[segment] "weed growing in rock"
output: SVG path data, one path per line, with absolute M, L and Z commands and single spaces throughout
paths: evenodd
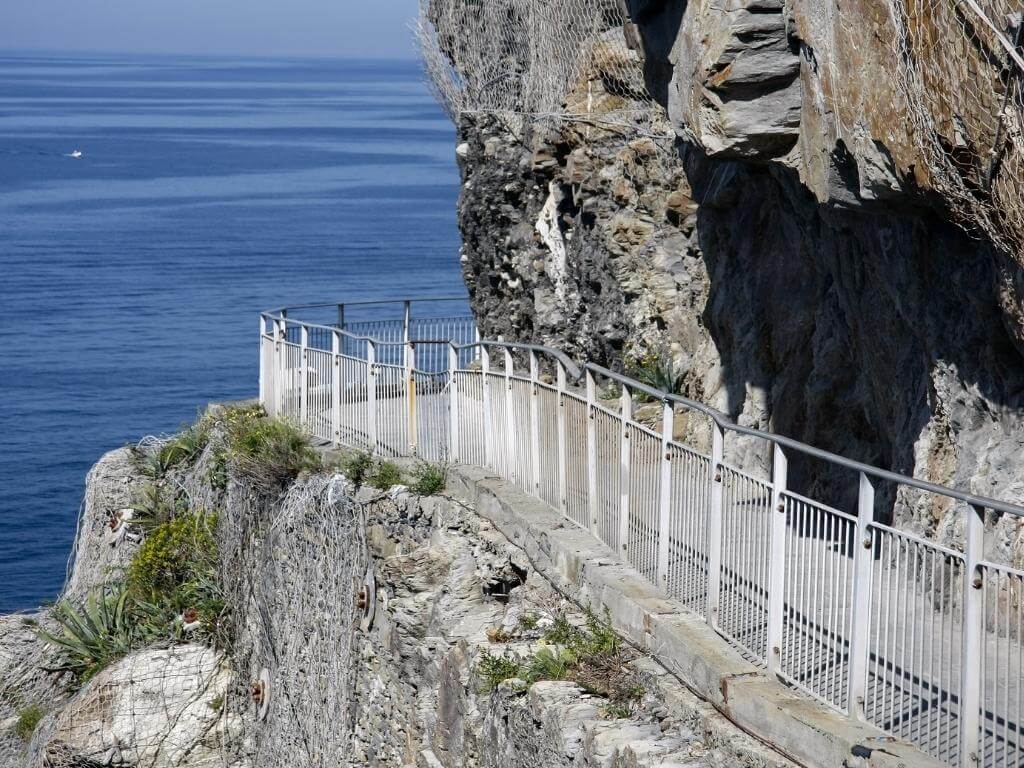
M 504 679 L 518 677 L 530 684 L 543 680 L 562 680 L 574 682 L 590 693 L 602 696 L 609 700 L 609 712 L 620 712 L 616 716 L 628 716 L 635 701 L 642 697 L 644 690 L 637 677 L 626 665 L 631 657 L 622 647 L 618 637 L 607 620 L 601 620 L 588 608 L 583 627 L 574 626 L 565 616 L 557 616 L 553 624 L 544 634 L 545 645 L 520 662 L 507 656 L 494 656 L 486 652 L 482 654 L 477 670 L 485 692 L 492 690 Z
M 21 710 L 18 714 L 14 729 L 17 736 L 26 742 L 30 740 L 40 722 L 45 714 L 39 706 L 33 705 Z
M 152 448 L 135 445 L 129 446 L 133 464 L 140 473 L 154 480 L 160 480 L 172 469 L 197 457 L 206 446 L 209 440 L 208 422 L 201 418 L 196 424 L 186 427 L 180 432 L 156 447 Z
M 371 486 L 385 491 L 396 485 L 401 484 L 403 479 L 402 474 L 397 465 L 389 461 L 382 461 L 376 465 L 366 478 L 366 482 Z
M 492 691 L 502 682 L 507 679 L 518 678 L 522 676 L 522 670 L 518 661 L 506 655 L 493 655 L 483 650 L 477 663 L 475 670 L 481 681 L 481 691 L 485 693 Z
M 347 456 L 341 461 L 340 468 L 342 472 L 356 487 L 362 486 L 373 467 L 373 457 L 369 452 L 363 451 L 358 451 Z
M 670 394 L 677 394 L 681 392 L 686 374 L 682 367 L 676 363 L 668 347 L 663 344 L 649 351 L 644 357 L 634 360 L 627 368 L 630 376 L 647 385 Z
M 519 617 L 518 624 L 523 630 L 532 631 L 538 627 L 539 619 L 537 615 L 532 613 L 524 613 Z
M 447 483 L 447 466 L 440 464 L 433 464 L 423 461 L 418 462 L 414 471 L 414 481 L 410 489 L 414 493 L 421 496 L 430 496 L 438 494 L 444 491 Z

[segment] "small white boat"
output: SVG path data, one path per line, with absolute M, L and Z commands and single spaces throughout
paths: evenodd
M 76 158 L 80 158 L 84 155 L 83 154 L 80 150 L 76 149 L 75 150 L 70 153 L 71 154 L 66 155 L 67 157 Z

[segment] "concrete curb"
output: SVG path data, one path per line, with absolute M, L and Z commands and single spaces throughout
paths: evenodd
M 543 577 L 584 604 L 608 611 L 615 629 L 658 662 L 736 725 L 802 765 L 826 768 L 939 768 L 944 765 L 910 745 L 888 736 L 873 726 L 849 720 L 789 688 L 743 658 L 702 619 L 689 612 L 630 567 L 619 562 L 612 550 L 541 502 L 483 469 L 457 465 L 450 471 L 449 490 L 473 505 L 476 511 L 525 552 Z

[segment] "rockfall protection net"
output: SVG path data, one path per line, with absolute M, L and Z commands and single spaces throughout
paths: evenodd
M 421 0 L 417 31 L 424 63 L 439 99 L 453 120 L 464 114 L 487 113 L 536 120 L 574 120 L 647 134 L 663 113 L 647 92 L 638 37 L 621 3 L 616 0 Z M 663 128 L 657 136 L 666 137 Z
M 358 605 L 368 560 L 360 511 L 351 500 L 347 483 L 341 476 L 317 475 L 295 481 L 278 500 L 233 480 L 221 520 L 219 542 L 223 554 L 222 577 L 235 622 L 232 656 L 240 683 L 229 698 L 227 711 L 242 712 L 244 755 L 251 765 L 272 766 L 298 765 L 323 768 L 345 765 L 351 727 L 354 666 L 350 658 L 362 611 Z
M 895 29 L 895 46 L 899 64 L 894 74 L 903 93 L 918 142 L 927 162 L 931 185 L 946 199 L 959 223 L 970 231 L 985 234 L 1003 249 L 1019 258 L 1024 256 L 1024 56 L 1020 0 L 888 0 Z

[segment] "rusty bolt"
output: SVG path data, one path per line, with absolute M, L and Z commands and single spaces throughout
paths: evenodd
M 666 452 L 665 457 L 666 460 L 671 460 L 671 454 L 670 452 Z
M 777 646 L 773 646 L 772 650 L 773 654 L 777 656 L 781 654 L 780 648 Z
M 182 616 L 184 623 L 191 624 L 199 619 L 199 615 L 198 611 L 194 608 L 188 608 L 183 612 Z
M 714 477 L 714 481 L 716 482 L 720 482 L 722 481 L 722 477 L 721 473 L 716 473 Z
M 357 608 L 365 612 L 368 606 L 369 598 L 368 589 L 366 585 L 363 585 L 357 594 L 356 603 Z
M 983 585 L 983 581 L 981 577 L 975 577 L 972 582 L 972 587 L 975 589 L 981 589 Z
M 777 506 L 777 511 L 780 512 L 785 512 L 785 504 L 780 502 Z
M 260 679 L 251 683 L 251 698 L 256 705 L 261 707 L 265 701 L 266 695 L 265 685 Z

